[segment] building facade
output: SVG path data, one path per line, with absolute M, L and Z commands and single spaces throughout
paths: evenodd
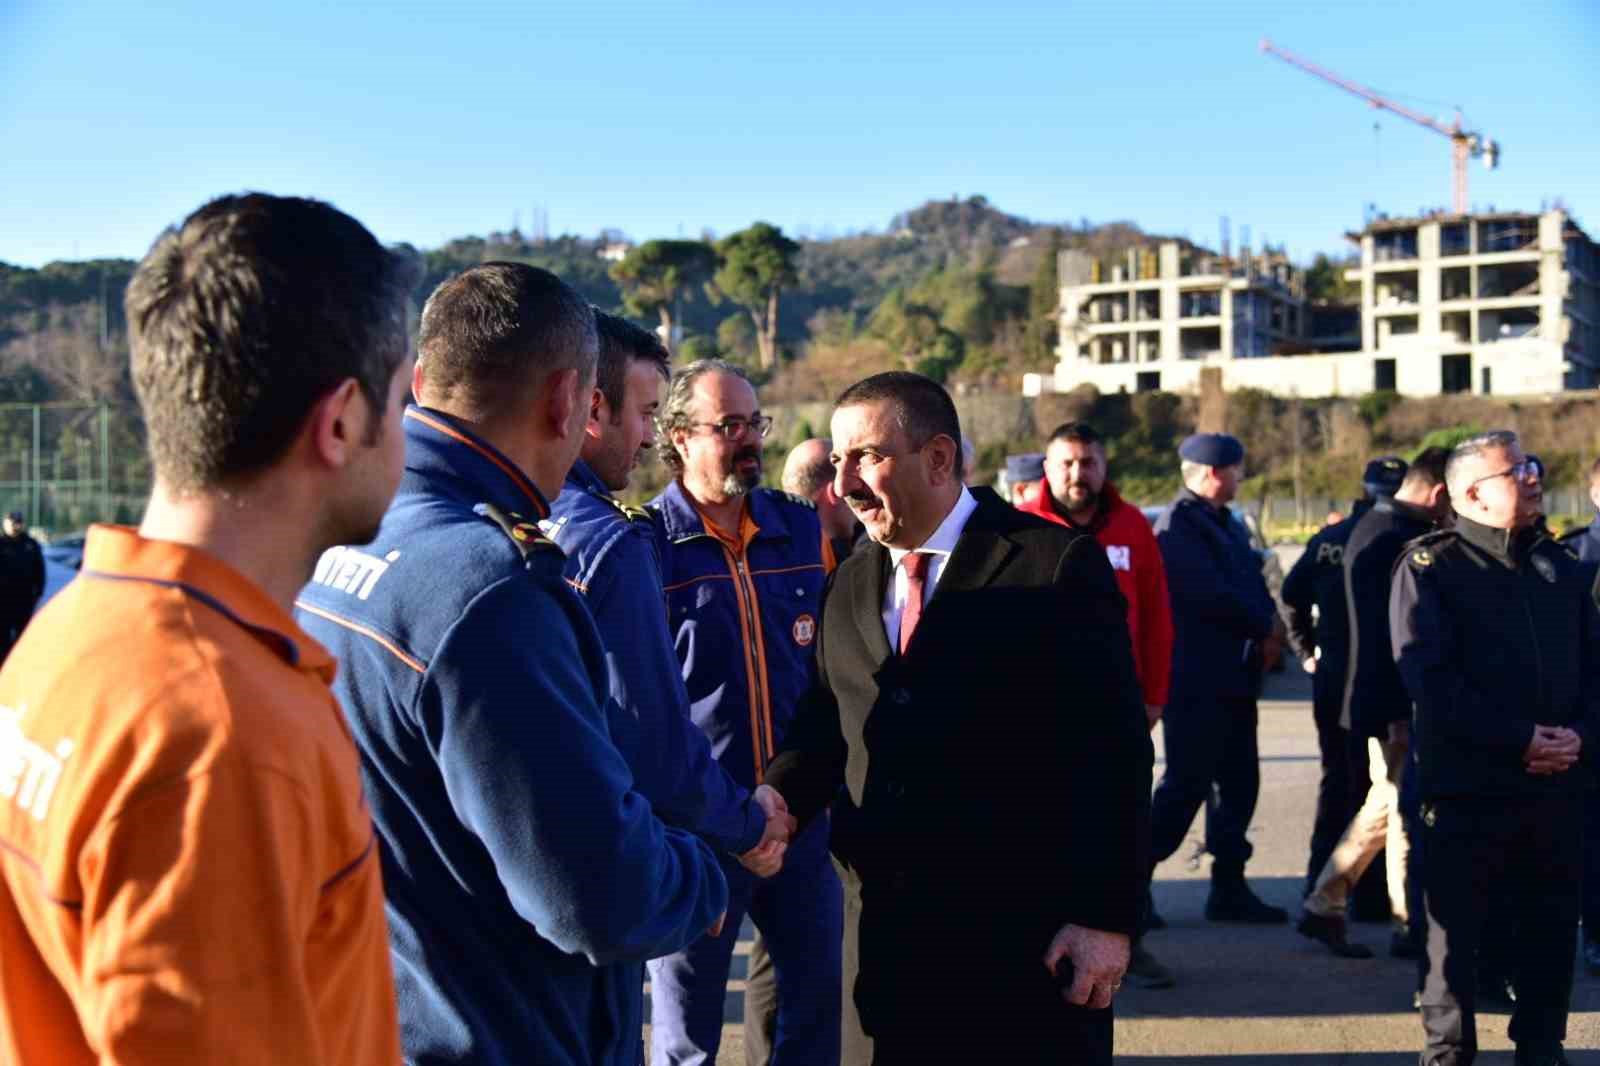
M 1246 257 L 1242 264 L 1162 245 L 1158 252 L 1130 253 L 1127 264 L 1100 265 L 1079 252 L 1063 252 L 1059 360 L 1051 375 L 1027 375 L 1024 392 L 1067 391 L 1088 383 L 1103 391 L 1196 390 L 1202 368 L 1219 367 L 1224 389 L 1249 388 L 1308 396 L 1356 395 L 1385 389 L 1418 396 L 1454 392 L 1508 395 L 1538 394 L 1600 386 L 1600 250 L 1562 209 L 1535 215 L 1508 213 L 1377 221 L 1349 237 L 1360 248 L 1360 264 L 1345 275 L 1361 286 L 1359 310 L 1312 306 L 1306 302 L 1300 277 L 1288 264 Z

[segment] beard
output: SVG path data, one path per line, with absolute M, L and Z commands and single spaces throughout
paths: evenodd
M 722 492 L 729 497 L 739 497 L 747 494 L 760 484 L 761 476 L 761 451 L 756 448 L 743 448 L 729 459 L 729 470 L 724 476 L 722 484 Z M 740 464 L 748 460 L 754 460 L 754 468 L 748 472 L 740 473 Z
M 1075 482 L 1068 485 L 1064 494 L 1056 498 L 1056 502 L 1067 512 L 1081 512 L 1096 509 L 1100 500 L 1100 492 L 1081 482 Z

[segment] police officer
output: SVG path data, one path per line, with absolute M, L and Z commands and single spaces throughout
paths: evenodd
M 13 510 L 4 517 L 0 534 L 0 660 L 4 659 L 31 617 L 44 588 L 45 570 L 42 551 L 38 543 L 28 532 L 24 513 Z
M 1363 473 L 1364 498 L 1354 507 L 1350 516 L 1323 527 L 1311 539 L 1285 579 L 1281 594 L 1287 617 L 1287 641 L 1312 679 L 1314 720 L 1318 735 L 1321 771 L 1303 895 L 1310 892 L 1321 869 L 1356 808 L 1351 792 L 1347 746 L 1340 719 L 1349 648 L 1343 565 L 1345 546 L 1357 521 L 1371 506 L 1374 497 L 1396 492 L 1407 465 L 1395 456 L 1369 461 Z
M 1444 473 L 1447 451 L 1429 447 L 1408 468 L 1398 460 L 1389 460 L 1405 474 L 1397 490 L 1379 496 L 1374 506 L 1359 519 L 1345 546 L 1343 572 L 1349 651 L 1339 724 L 1348 738 L 1350 777 L 1369 784 L 1361 805 L 1328 858 L 1305 902 L 1298 930 L 1343 957 L 1370 958 L 1371 950 L 1347 940 L 1345 914 L 1353 889 L 1379 854 L 1385 854 L 1390 916 L 1394 924 L 1391 955 L 1416 957 L 1409 937 L 1406 865 L 1410 847 L 1399 805 L 1400 780 L 1409 761 L 1410 700 L 1394 667 L 1388 623 L 1388 603 L 1393 566 L 1409 541 L 1431 530 L 1449 509 Z
M 1591 786 L 1595 743 L 1600 743 L 1600 641 L 1591 584 L 1583 579 L 1577 559 L 1536 527 L 1538 487 L 1514 432 L 1496 431 L 1470 438 L 1455 449 L 1445 470 L 1456 526 L 1415 541 L 1396 570 L 1390 604 L 1393 652 L 1416 711 L 1413 726 L 1421 795 L 1428 927 L 1420 1002 L 1426 1038 L 1422 1066 L 1463 1066 L 1476 1058 L 1475 973 L 1483 921 L 1492 898 L 1503 892 L 1516 923 L 1517 999 L 1510 1027 L 1519 1066 L 1562 1064 L 1579 906 L 1583 790 Z
M 661 420 L 673 482 L 648 506 L 658 518 L 669 620 L 696 724 L 705 731 L 721 764 L 740 784 L 753 789 L 763 781 L 767 764 L 783 743 L 800 698 L 809 686 L 824 581 L 834 565 L 833 553 L 811 502 L 761 487 L 762 442 L 772 421 L 761 413 L 754 388 L 740 369 L 721 360 L 702 360 L 681 368 L 672 379 Z M 837 1066 L 840 1056 L 842 905 L 840 885 L 828 853 L 828 818 L 819 818 L 791 841 L 781 873 L 762 882 L 732 862 L 724 862 L 731 895 L 729 921 L 721 936 L 704 938 L 679 953 L 651 961 L 652 1061 L 656 1065 L 715 1062 L 720 1040 L 728 975 L 740 921 L 747 912 L 760 931 L 776 970 L 778 1010 L 772 1061 L 776 1066 Z
M 405 411 L 405 477 L 373 543 L 327 552 L 299 600 L 301 623 L 340 657 L 337 692 L 362 754 L 363 777 L 381 850 L 406 1061 L 438 1063 L 524 1062 L 637 1066 L 641 1053 L 639 961 L 678 949 L 720 926 L 729 896 L 717 858 L 704 842 L 657 819 L 613 739 L 606 654 L 588 610 L 563 575 L 565 556 L 537 527 L 577 456 L 589 421 L 598 345 L 592 309 L 578 294 L 546 270 L 492 261 L 459 273 L 435 290 L 422 311 L 414 405 Z
M 1235 437 L 1205 432 L 1188 437 L 1179 448 L 1184 488 L 1155 524 L 1172 598 L 1174 642 L 1170 695 L 1164 719 L 1167 767 L 1152 797 L 1152 861 L 1157 864 L 1177 850 L 1201 806 L 1207 806 L 1206 846 L 1213 858 L 1207 919 L 1271 924 L 1286 921 L 1286 911 L 1259 900 L 1245 882 L 1244 868 L 1252 850 L 1246 836 L 1259 791 L 1256 696 L 1263 667 L 1276 657 L 1276 610 L 1246 533 L 1227 508 L 1243 476 L 1244 448 Z
M 1582 913 L 1583 955 L 1586 968 L 1590 976 L 1600 976 L 1600 788 L 1588 793 L 1585 802 L 1585 859 Z M 1574 530 L 1561 537 L 1561 543 L 1577 554 L 1590 574 L 1600 569 L 1600 517 L 1587 525 Z M 1589 467 L 1588 492 L 1592 505 L 1600 512 L 1600 458 Z

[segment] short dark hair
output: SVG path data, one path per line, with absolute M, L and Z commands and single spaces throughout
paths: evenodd
M 1103 438 L 1089 423 L 1078 421 L 1069 421 L 1056 427 L 1046 442 L 1047 446 L 1058 441 L 1104 446 Z
M 426 390 L 459 395 L 476 410 L 490 416 L 522 403 L 537 379 L 557 370 L 576 369 L 586 376 L 595 370 L 600 343 L 593 308 L 571 287 L 550 271 L 520 263 L 491 261 L 469 268 L 441 283 L 427 299 L 422 312 L 418 346 Z
M 1449 449 L 1438 447 L 1430 447 L 1425 449 L 1412 460 L 1408 468 L 1402 484 L 1428 488 L 1444 484 L 1446 480 L 1445 470 L 1451 454 Z
M 599 353 L 596 376 L 596 386 L 614 413 L 620 411 L 625 399 L 625 382 L 629 364 L 636 361 L 652 363 L 664 379 L 670 379 L 670 354 L 657 335 L 622 318 L 595 310 L 599 341 Z
M 959 478 L 964 474 L 964 458 L 961 451 L 961 434 L 958 412 L 949 394 L 940 384 L 925 376 L 907 371 L 890 371 L 873 375 L 847 388 L 837 399 L 835 408 L 886 402 L 894 404 L 896 420 L 916 448 L 920 448 L 935 436 L 946 435 L 955 445 L 953 473 Z
M 146 424 L 151 458 L 158 476 L 179 492 L 209 489 L 259 473 L 281 459 L 316 402 L 343 381 L 354 378 L 376 414 L 385 412 L 391 377 L 408 352 L 404 317 L 411 270 L 356 220 L 320 201 L 252 193 L 214 198 L 158 238 L 134 272 L 124 296 L 131 351 L 131 374 Z

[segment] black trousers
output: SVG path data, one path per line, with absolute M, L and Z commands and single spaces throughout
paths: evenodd
M 1564 1041 L 1572 982 L 1572 963 L 1579 910 L 1583 839 L 1580 793 L 1524 797 L 1448 798 L 1424 802 L 1422 811 L 1428 932 L 1422 967 L 1421 1010 L 1426 1039 L 1421 1066 L 1468 1066 L 1476 1057 L 1475 995 L 1485 919 L 1492 905 L 1501 900 L 1518 932 L 1512 944 L 1517 1001 L 1509 1029 L 1512 1041 L 1535 1050 Z
M 1197 812 L 1206 807 L 1206 847 L 1213 857 L 1213 875 L 1240 875 L 1253 850 L 1245 835 L 1258 800 L 1260 777 L 1257 738 L 1257 706 L 1253 698 L 1202 697 L 1197 693 L 1194 699 L 1174 700 L 1163 715 L 1166 768 L 1152 797 L 1151 828 L 1152 866 L 1173 854 L 1182 843 Z
M 1600 789 L 1593 789 L 1587 793 L 1584 802 L 1585 847 L 1582 900 L 1582 918 L 1584 939 L 1589 943 L 1600 943 Z
M 1310 841 L 1306 881 L 1302 896 L 1310 892 L 1343 832 L 1357 808 L 1351 804 L 1350 764 L 1347 750 L 1346 731 L 1339 727 L 1339 694 L 1318 694 L 1312 706 L 1317 731 L 1321 771 L 1318 787 L 1316 809 Z

